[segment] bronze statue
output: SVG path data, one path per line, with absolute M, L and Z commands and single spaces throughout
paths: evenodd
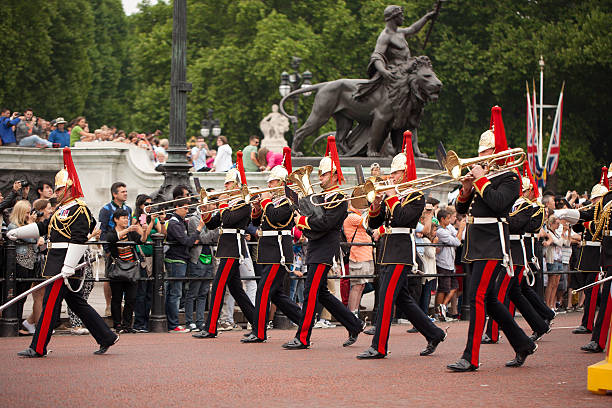
M 403 12 L 401 6 L 387 6 L 384 12 L 386 26 L 379 36 L 368 66 L 369 80 L 357 79 L 342 79 L 319 84 L 292 92 L 281 101 L 281 109 L 283 113 L 282 102 L 287 98 L 298 93 L 317 91 L 312 111 L 304 125 L 297 131 L 292 147 L 293 152 L 297 153 L 305 137 L 315 132 L 333 116 L 336 121 L 336 140 L 341 154 L 349 156 L 359 155 L 366 151 L 368 156 L 383 156 L 383 145 L 388 134 L 396 153 L 401 147 L 403 132 L 408 129 L 413 132 L 413 148 L 415 156 L 424 157 L 418 147 L 417 129 L 426 103 L 437 100 L 442 84 L 435 75 L 429 58 L 425 56 L 411 57 L 409 48 L 405 38 L 419 32 L 427 22 L 437 14 L 439 7 L 428 13 L 409 27 L 405 28 L 400 27 L 403 22 Z M 359 124 L 353 128 L 355 120 Z

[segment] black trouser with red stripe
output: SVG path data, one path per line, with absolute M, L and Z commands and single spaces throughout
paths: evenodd
M 496 280 L 501 273 L 506 274 L 505 269 L 499 260 L 481 260 L 472 263 L 471 281 L 469 286 L 471 290 L 470 297 L 470 322 L 466 347 L 462 357 L 475 366 L 479 366 L 479 353 L 482 335 L 484 329 L 486 314 L 495 319 L 516 352 L 531 350 L 535 345 L 514 320 L 506 307 L 497 299 Z
M 514 267 L 514 277 L 510 278 L 506 273 L 502 280 L 498 280 L 499 292 L 498 300 L 502 301 L 508 308 L 511 315 L 514 316 L 516 307 L 520 311 L 522 316 L 530 326 L 533 331 L 540 334 L 547 333 L 549 326 L 533 307 L 523 294 L 521 288 L 522 281 L 525 280 L 524 275 L 525 267 L 516 265 Z M 497 322 L 490 318 L 487 328 L 487 334 L 496 342 L 499 338 L 499 331 Z M 491 326 L 491 332 L 489 332 L 489 326 Z M 504 292 L 504 297 L 501 296 Z
M 392 316 L 393 304 L 397 306 L 414 326 L 428 341 L 441 340 L 445 334 L 443 330 L 434 325 L 410 294 L 408 273 L 411 267 L 410 265 L 396 264 L 398 265 L 386 265 L 380 266 L 383 271 L 380 283 L 380 292 L 375 334 L 372 341 L 372 348 L 376 349 L 379 353 L 386 355 L 388 352 L 388 341 Z
M 309 345 L 315 316 L 315 307 L 318 300 L 324 308 L 326 308 L 336 320 L 342 324 L 350 333 L 357 333 L 361 331 L 361 321 L 347 309 L 338 298 L 335 297 L 329 290 L 327 286 L 327 274 L 331 265 L 321 264 L 307 264 L 308 271 L 304 287 L 304 302 L 301 311 L 300 321 L 296 336 L 303 344 Z
M 263 272 L 259 281 L 257 290 L 254 321 L 252 332 L 260 339 L 265 340 L 270 302 L 274 303 L 280 311 L 284 313 L 294 324 L 299 324 L 301 316 L 301 308 L 286 295 L 283 291 L 283 282 L 287 272 L 285 267 L 280 264 L 267 264 L 263 266 Z
M 601 348 L 605 349 L 606 344 L 610 327 L 610 322 L 612 314 L 612 298 L 611 287 L 612 281 L 608 281 L 603 284 L 602 291 L 600 297 L 601 300 L 592 335 L 592 340 L 599 344 Z M 606 277 L 612 276 L 612 266 L 608 266 L 607 269 Z
M 598 296 L 599 290 L 601 285 L 597 285 L 584 291 L 585 295 L 584 302 L 584 311 L 581 323 L 581 327 L 582 326 L 589 330 L 593 331 L 593 325 L 595 320 L 597 305 Z M 594 283 L 598 278 L 600 272 L 585 272 L 586 276 L 585 282 L 585 286 Z
M 505 272 L 502 277 L 499 278 L 495 289 L 497 293 L 497 299 L 505 306 L 510 310 L 511 303 L 510 298 L 507 294 L 510 283 L 512 278 Z M 486 331 L 487 336 L 494 342 L 498 342 L 499 338 L 499 326 L 497 322 L 493 319 L 489 317 L 487 322 Z
M 47 285 L 43 299 L 43 308 L 30 347 L 40 354 L 45 355 L 47 352 L 47 346 L 49 342 L 53 331 L 60 316 L 62 300 L 65 300 L 68 306 L 81 320 L 99 345 L 104 346 L 112 345 L 118 336 L 113 333 L 103 319 L 87 302 L 82 296 L 81 292 L 75 293 L 68 289 L 62 277 L 51 284 Z M 70 280 L 71 288 L 76 289 L 78 282 L 73 283 Z
M 533 288 L 534 287 L 529 286 L 526 279 L 521 281 L 521 289 L 525 297 L 531 304 L 534 309 L 543 319 L 549 321 L 553 320 L 555 316 L 555 312 L 551 309 L 548 306 L 544 300 Z M 536 271 L 537 269 L 536 265 L 532 263 L 529 263 L 533 271 Z
M 218 328 L 217 324 L 220 313 L 223 306 L 223 301 L 226 285 L 230 293 L 240 308 L 249 323 L 254 324 L 253 318 L 255 311 L 254 307 L 244 290 L 242 284 L 239 271 L 239 260 L 235 258 L 221 258 L 213 281 L 212 289 L 210 293 L 212 297 L 209 314 L 205 326 L 205 331 L 213 334 L 217 334 Z

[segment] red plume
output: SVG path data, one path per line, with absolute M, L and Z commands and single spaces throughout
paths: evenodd
M 341 169 L 338 155 L 337 148 L 334 136 L 328 136 L 327 140 L 327 144 L 325 156 L 329 156 L 332 160 L 332 171 L 335 165 L 338 177 L 338 184 L 342 184 L 344 180 Z
M 608 190 L 609 188 L 609 182 L 607 174 L 608 174 L 608 168 L 604 166 L 603 168 L 602 166 L 602 173 L 600 181 L 600 184 L 604 185 Z
M 289 175 L 292 171 L 291 149 L 292 148 L 287 147 L 283 147 L 283 164 Z
M 68 178 L 72 181 L 71 194 L 74 198 L 84 197 L 84 196 L 79 180 L 77 172 L 72 159 L 71 152 L 70 148 L 66 147 L 63 150 L 63 155 L 64 167 L 68 173 Z
M 245 171 L 243 163 L 243 152 L 238 150 L 237 155 L 236 166 L 239 172 L 242 184 L 247 185 L 247 183 Z
M 492 107 L 491 112 L 490 127 L 493 131 L 495 136 L 495 153 L 502 152 L 500 151 L 508 150 L 508 147 L 505 130 L 502 118 L 502 111 L 501 107 L 497 106 Z
M 414 157 L 412 142 L 412 133 L 409 131 L 405 131 L 403 135 L 403 149 L 406 156 L 406 168 L 404 174 L 403 181 L 411 181 L 417 178 L 416 171 L 416 167 Z
M 527 177 L 528 177 L 530 181 L 534 192 L 535 198 L 538 198 L 539 196 L 539 190 L 537 185 L 532 175 L 528 165 L 525 165 L 524 167 L 524 171 L 526 171 Z

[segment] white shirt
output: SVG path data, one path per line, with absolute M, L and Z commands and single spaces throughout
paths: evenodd
M 232 149 L 228 144 L 224 144 L 217 148 L 217 154 L 215 158 L 213 166 L 214 166 L 216 172 L 227 172 L 233 166 L 232 155 Z

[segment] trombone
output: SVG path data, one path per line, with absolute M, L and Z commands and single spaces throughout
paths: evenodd
M 449 151 L 443 163 L 446 170 L 409 181 L 390 185 L 389 180 L 376 181 L 368 180 L 363 184 L 354 187 L 351 197 L 319 203 L 313 202 L 312 197 L 318 195 L 323 195 L 324 193 L 313 194 L 310 199 L 312 204 L 316 206 L 328 205 L 350 200 L 355 208 L 366 208 L 368 204 L 362 199 L 366 198 L 367 203 L 372 203 L 379 192 L 394 189 L 400 195 L 407 195 L 411 193 L 436 187 L 453 182 L 461 181 L 467 176 L 462 176 L 463 169 L 478 164 L 490 167 L 489 176 L 520 167 L 524 162 L 527 156 L 522 148 L 514 148 L 497 153 L 468 159 L 462 159 L 453 151 Z M 434 182 L 436 178 L 444 175 L 450 175 L 452 179 Z M 502 164 L 495 164 L 502 161 Z
M 216 191 L 208 193 L 203 187 L 198 195 L 192 195 L 171 200 L 151 204 L 144 207 L 144 214 L 149 215 L 155 215 L 164 213 L 167 210 L 159 210 L 154 212 L 150 212 L 152 207 L 161 206 L 165 206 L 169 207 L 174 203 L 185 200 L 190 200 L 196 197 L 199 197 L 199 202 L 179 207 L 180 208 L 189 208 L 208 203 L 210 198 L 218 197 L 223 194 L 233 194 L 241 192 L 242 188 L 237 189 Z M 217 202 L 220 200 L 214 200 L 212 202 Z

